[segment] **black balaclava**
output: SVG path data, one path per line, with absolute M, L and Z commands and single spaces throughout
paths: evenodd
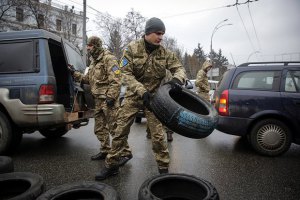
M 103 51 L 102 42 L 100 38 L 95 36 L 93 36 L 88 39 L 87 45 L 89 45 L 93 46 L 93 49 L 90 51 L 89 52 L 93 59 L 96 60 L 99 56 L 99 54 Z

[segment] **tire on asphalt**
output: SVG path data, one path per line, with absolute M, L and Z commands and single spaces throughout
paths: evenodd
M 12 158 L 7 156 L 0 156 L 0 174 L 13 172 L 14 170 L 14 166 Z
M 185 174 L 162 174 L 155 176 L 148 179 L 143 183 L 139 189 L 138 200 L 144 200 L 175 199 L 198 200 L 218 200 L 219 196 L 217 191 L 215 187 L 209 182 L 203 179 L 198 178 L 194 176 Z
M 38 197 L 37 200 L 59 200 L 63 199 L 66 200 L 85 199 L 106 200 L 120 200 L 120 198 L 116 190 L 112 187 L 106 184 L 97 182 L 89 181 L 87 182 L 82 182 L 66 184 L 53 188 L 47 191 Z
M 197 139 L 204 138 L 211 134 L 215 128 L 217 124 L 218 120 L 218 114 L 214 107 L 208 102 L 201 97 L 196 94 L 185 88 L 182 88 L 183 91 L 177 92 L 172 89 L 170 84 L 165 84 L 158 89 L 151 102 L 151 107 L 153 112 L 158 119 L 166 126 L 173 131 L 185 137 Z
M 265 119 L 257 122 L 253 127 L 250 133 L 250 141 L 251 145 L 255 151 L 262 155 L 269 156 L 278 156 L 288 151 L 291 145 L 292 137 L 291 131 L 290 130 L 286 124 L 276 119 Z
M 7 155 L 13 152 L 19 145 L 22 139 L 22 132 L 20 131 L 15 127 L 13 127 L 13 125 L 11 121 L 7 116 L 6 114 L 0 111 L 0 155 Z
M 45 137 L 49 139 L 56 139 L 61 137 L 67 133 L 68 131 L 65 126 L 61 126 L 63 127 L 58 127 L 46 129 L 42 129 L 38 131 Z
M 45 191 L 45 187 L 43 178 L 40 175 L 28 172 L 14 172 L 10 173 L 0 174 L 0 199 L 21 200 L 35 200 L 39 195 Z

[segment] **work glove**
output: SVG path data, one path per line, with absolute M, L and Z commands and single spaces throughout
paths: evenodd
M 75 72 L 76 71 L 73 65 L 69 64 L 68 65 L 68 69 L 70 72 L 72 76 Z
M 150 103 L 152 95 L 151 95 L 148 91 L 144 93 L 142 97 L 143 101 L 143 104 L 147 109 L 151 111 Z
M 115 100 L 109 97 L 106 98 L 106 103 L 109 108 L 112 108 L 114 106 L 115 102 Z
M 171 89 L 178 92 L 182 90 L 182 85 L 183 85 L 181 81 L 178 79 L 174 77 L 171 81 L 170 81 L 165 84 L 170 84 L 171 85 Z

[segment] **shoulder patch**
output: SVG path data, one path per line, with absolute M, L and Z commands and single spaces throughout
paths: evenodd
M 112 71 L 117 75 L 119 75 L 121 72 L 118 66 L 117 67 L 116 65 L 112 67 Z
M 128 64 L 128 60 L 124 57 L 121 62 L 120 66 L 121 68 L 126 66 Z

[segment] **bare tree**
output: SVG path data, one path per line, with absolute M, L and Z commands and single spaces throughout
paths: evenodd
M 114 18 L 110 15 L 106 13 L 107 14 L 98 13 L 97 17 L 98 21 L 97 19 L 95 22 L 97 26 L 101 31 L 102 33 L 102 38 L 104 42 L 104 43 L 112 53 L 114 53 L 117 58 L 120 59 L 122 54 L 122 51 L 125 47 L 123 30 L 122 21 L 120 18 Z
M 25 4 L 25 0 L 0 0 L 0 21 L 3 20 L 8 17 L 12 17 L 10 10 L 15 7 L 22 6 Z
M 126 43 L 128 43 L 133 40 L 137 40 L 137 39 L 141 38 L 144 33 L 144 28 L 146 19 L 138 12 L 134 11 L 133 7 L 131 10 L 132 11 L 129 11 L 123 21 L 124 25 L 125 33 L 125 37 Z
M 0 20 L 2 20 L 7 16 L 9 16 L 9 11 L 14 5 L 15 1 L 13 0 L 0 0 Z
M 52 8 L 51 7 L 51 1 L 45 1 L 45 3 L 40 2 L 37 0 L 25 0 L 26 7 L 27 7 L 30 14 L 34 19 L 37 25 L 37 28 L 41 29 L 45 29 L 49 30 L 51 27 L 50 12 Z
M 173 52 L 175 52 L 177 57 L 183 62 L 183 48 L 180 48 L 177 43 L 177 40 L 174 38 L 167 35 L 165 35 L 163 40 L 162 41 L 162 45 L 166 48 L 172 51 Z

